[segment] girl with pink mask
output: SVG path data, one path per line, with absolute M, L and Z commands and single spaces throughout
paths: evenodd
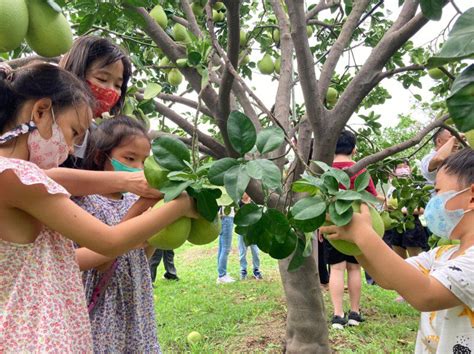
M 0 75 L 0 314 L 0 352 L 92 352 L 91 329 L 73 243 L 81 244 L 91 250 L 109 257 L 115 257 L 133 248 L 141 246 L 146 239 L 182 216 L 196 217 L 193 201 L 185 194 L 161 207 L 133 218 L 129 216 L 140 214 L 156 201 L 141 199 L 136 202 L 125 221 L 114 226 L 108 226 L 92 216 L 71 201 L 68 191 L 48 177 L 43 169 L 54 167 L 63 162 L 75 144 L 82 139 L 92 120 L 90 91 L 73 75 L 64 70 L 50 64 L 39 64 L 21 68 L 5 77 Z

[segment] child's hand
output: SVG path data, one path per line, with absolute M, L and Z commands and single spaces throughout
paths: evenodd
M 321 227 L 320 229 L 320 233 L 324 233 L 328 239 L 343 240 L 349 241 L 357 244 L 357 239 L 360 237 L 365 237 L 368 232 L 375 232 L 372 228 L 372 222 L 369 209 L 367 205 L 362 203 L 361 206 L 361 213 L 354 212 L 352 219 L 350 223 L 344 226 L 340 227 L 334 225 Z
M 138 195 L 142 197 L 154 199 L 153 198 L 159 199 L 163 198 L 163 194 L 159 191 L 149 186 L 143 171 L 139 172 L 118 172 L 116 173 L 126 180 L 124 182 L 125 185 L 124 190 L 131 193 Z
M 184 211 L 184 216 L 191 218 L 196 219 L 200 216 L 196 209 L 195 200 L 186 193 L 184 192 L 176 199 L 174 199 L 178 202 L 183 203 Z

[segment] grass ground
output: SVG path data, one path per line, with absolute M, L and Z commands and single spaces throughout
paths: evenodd
M 176 251 L 175 263 L 181 280 L 177 282 L 160 279 L 156 281 L 155 300 L 160 344 L 165 353 L 185 352 L 200 353 L 246 352 L 271 353 L 282 352 L 285 334 L 285 317 L 286 309 L 276 261 L 261 252 L 261 267 L 265 280 L 257 281 L 252 279 L 223 285 L 216 285 L 216 264 L 217 242 L 205 246 L 194 246 L 187 244 Z M 375 286 L 363 285 L 362 310 L 367 320 L 359 328 L 347 328 L 342 331 L 330 329 L 330 339 L 332 350 L 337 353 L 413 353 L 419 314 L 407 305 L 394 302 L 395 293 Z M 236 239 L 234 238 L 233 250 L 229 258 L 228 271 L 234 278 L 238 278 L 239 268 Z M 191 347 L 186 342 L 186 336 L 192 331 L 199 331 L 205 339 Z M 328 292 L 324 296 L 328 317 L 331 312 L 331 306 Z M 158 271 L 159 276 L 164 272 L 162 264 Z M 249 251 L 248 260 L 250 265 L 251 256 Z

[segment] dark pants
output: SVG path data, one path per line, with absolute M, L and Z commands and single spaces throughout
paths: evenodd
M 163 257 L 164 265 L 166 271 L 165 276 L 166 274 L 174 276 L 178 275 L 177 274 L 176 269 L 174 263 L 174 250 L 164 250 L 156 249 L 150 260 L 150 269 L 152 282 L 154 282 L 156 278 L 156 271 Z
M 323 242 L 319 242 L 319 240 L 317 236 L 316 237 L 316 242 L 313 243 L 313 245 L 317 245 L 318 249 L 318 268 L 320 283 L 323 284 L 328 284 L 329 282 L 329 275 L 327 263 L 327 257 L 324 246 Z

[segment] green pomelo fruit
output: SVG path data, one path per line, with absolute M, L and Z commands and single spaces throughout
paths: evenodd
M 281 65 L 281 58 L 279 57 L 277 58 L 276 59 L 274 63 L 274 68 L 275 72 L 279 74 L 280 73 Z
M 147 240 L 148 243 L 158 249 L 167 250 L 172 250 L 180 247 L 187 239 L 190 233 L 191 227 L 191 220 L 187 217 L 182 217 L 177 220 L 169 225 Z M 166 203 L 162 200 L 153 207 L 153 209 L 161 208 Z
M 200 17 L 204 14 L 204 10 L 202 6 L 198 3 L 197 2 L 193 2 L 191 5 L 192 10 L 194 14 L 196 17 Z
M 164 184 L 168 181 L 167 175 L 169 171 L 165 169 L 158 164 L 153 156 L 149 156 L 145 161 L 144 166 L 144 173 L 148 183 L 152 187 L 158 189 L 162 188 Z
M 175 86 L 179 86 L 184 78 L 182 76 L 178 69 L 171 69 L 169 73 L 167 75 L 167 80 L 170 85 Z
M 28 28 L 28 9 L 24 0 L 0 0 L 0 52 L 8 52 L 18 47 L 26 36 Z
M 383 221 L 385 230 L 389 230 L 393 228 L 394 221 L 390 216 L 390 214 L 386 211 L 384 211 L 380 214 Z
M 313 33 L 313 29 L 312 26 L 307 26 L 306 28 L 307 36 L 310 37 L 311 37 Z
M 467 132 L 466 131 L 465 136 L 467 141 L 470 146 L 470 147 L 474 149 L 474 130 L 471 130 Z
M 274 42 L 277 43 L 281 42 L 280 41 L 280 33 L 279 29 L 274 29 L 272 33 L 272 37 Z
M 200 333 L 196 331 L 193 331 L 188 334 L 187 339 L 188 344 L 193 345 L 197 343 L 202 340 L 202 337 Z
M 176 23 L 173 27 L 173 36 L 175 40 L 176 41 L 180 42 L 184 42 L 186 43 L 190 41 L 190 38 L 187 32 L 187 29 L 182 25 L 178 23 Z
M 250 57 L 249 55 L 245 55 L 242 59 L 241 61 L 241 65 L 245 65 L 249 63 L 250 61 Z
M 326 101 L 331 104 L 333 104 L 337 101 L 339 93 L 335 88 L 331 87 L 329 87 L 327 92 L 326 95 Z
M 166 28 L 168 23 L 168 19 L 166 14 L 162 7 L 163 6 L 157 5 L 150 11 L 150 16 L 157 22 L 160 27 L 164 29 Z
M 176 60 L 176 63 L 179 68 L 182 68 L 187 66 L 187 58 L 181 58 Z
M 440 238 L 437 243 L 437 246 L 442 246 L 451 245 L 451 240 L 448 238 Z
M 247 42 L 247 33 L 245 31 L 241 30 L 240 29 L 240 33 L 239 42 L 241 47 L 245 46 Z
M 202 245 L 207 244 L 215 240 L 219 235 L 221 229 L 221 225 L 220 218 L 217 216 L 213 222 L 208 221 L 202 217 L 200 217 L 197 219 L 191 219 L 191 230 L 188 239 L 189 242 L 196 245 Z
M 212 12 L 212 17 L 214 22 L 220 22 L 224 21 L 225 17 L 225 14 L 221 12 L 219 12 L 213 9 Z
M 258 60 L 257 66 L 261 73 L 264 74 L 268 75 L 274 72 L 274 63 L 271 56 L 269 54 L 265 54 L 261 60 L 259 62 Z
M 331 240 L 327 239 L 333 247 L 340 252 L 347 255 L 354 256 L 361 255 L 362 253 L 361 251 L 354 243 L 343 240 Z M 381 217 L 376 210 L 376 209 L 371 206 L 369 206 L 370 213 L 372 222 L 372 226 L 375 232 L 381 237 L 382 237 L 385 231 L 383 221 Z M 360 204 L 354 201 L 353 206 L 354 212 L 360 212 Z M 327 222 L 324 224 L 332 224 Z
M 428 70 L 428 74 L 432 79 L 437 80 L 441 79 L 444 75 L 445 75 L 441 69 L 437 68 L 433 68 Z
M 397 209 L 398 207 L 398 200 L 395 198 L 390 198 L 387 203 L 387 204 L 390 208 Z
M 169 59 L 165 56 L 162 58 L 161 58 L 158 64 L 159 67 L 167 67 L 174 66 Z M 166 69 L 163 68 L 162 71 L 166 73 L 169 73 L 171 69 L 168 68 Z
M 38 54 L 45 57 L 51 57 L 58 56 L 67 52 L 71 47 L 73 42 L 73 38 L 70 26 L 66 18 L 62 13 L 58 13 L 50 7 L 48 3 L 42 0 L 28 0 L 29 25 L 26 36 L 26 40 L 29 46 Z
M 215 2 L 214 6 L 213 4 L 213 9 L 218 10 L 216 11 L 222 10 L 226 11 L 224 3 L 219 1 L 217 2 Z

